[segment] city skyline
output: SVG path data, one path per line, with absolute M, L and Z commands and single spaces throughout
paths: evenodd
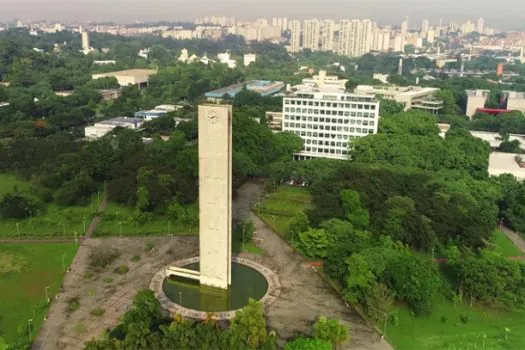
M 262 2 L 251 0 L 230 0 L 219 3 L 208 0 L 197 0 L 177 4 L 170 0 L 152 0 L 147 2 L 136 0 L 116 0 L 109 2 L 102 0 L 78 0 L 74 2 L 70 0 L 4 0 L 3 9 L 0 15 L 1 22 L 19 18 L 26 21 L 51 20 L 62 21 L 66 20 L 77 21 L 112 21 L 122 23 L 129 23 L 135 21 L 193 21 L 196 17 L 209 16 L 234 16 L 240 20 L 248 20 L 260 17 L 286 17 L 300 20 L 316 18 L 321 19 L 334 19 L 355 18 L 370 19 L 381 24 L 399 25 L 404 17 L 409 17 L 409 29 L 420 27 L 423 20 L 428 20 L 431 25 L 436 25 L 441 18 L 446 24 L 450 21 L 461 21 L 483 17 L 489 26 L 510 29 L 524 27 L 519 14 L 525 9 L 525 4 L 517 4 L 510 1 L 486 3 L 470 0 L 459 2 L 451 0 L 432 1 L 428 0 L 378 0 L 360 1 L 349 3 L 343 0 L 307 1 L 289 0 L 285 1 L 269 0 Z

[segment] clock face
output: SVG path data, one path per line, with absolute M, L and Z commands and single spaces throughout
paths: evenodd
M 218 118 L 218 117 L 217 113 L 213 110 L 211 110 L 207 115 L 208 120 L 211 124 L 215 124 L 217 122 Z

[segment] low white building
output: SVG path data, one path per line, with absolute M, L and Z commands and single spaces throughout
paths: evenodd
M 231 56 L 229 52 L 224 52 L 226 53 L 221 53 L 217 55 L 218 58 L 220 63 L 225 64 L 231 69 L 233 69 L 237 67 L 237 63 L 235 60 L 231 59 Z
M 488 99 L 490 94 L 490 90 L 466 90 L 467 97 L 467 101 L 466 114 L 471 119 L 476 113 L 479 108 L 484 108 L 485 105 Z
M 303 84 L 309 85 L 313 85 L 321 89 L 329 88 L 330 89 L 346 89 L 346 84 L 349 80 L 340 79 L 336 76 L 327 75 L 327 71 L 321 70 L 318 75 L 315 75 L 311 78 L 307 78 L 303 79 Z
M 244 65 L 245 67 L 250 65 L 251 63 L 255 63 L 257 58 L 256 54 L 245 54 L 244 57 Z
M 107 65 L 116 64 L 116 61 L 114 60 L 96 60 L 92 63 L 95 65 Z
M 282 131 L 283 121 L 283 113 L 281 112 L 266 112 L 265 114 L 267 125 L 272 131 L 274 133 L 280 132 Z
M 379 86 L 359 85 L 354 92 L 360 94 L 369 94 L 379 96 L 385 99 L 393 100 L 404 105 L 405 112 L 411 109 L 417 109 L 434 114 L 437 114 L 443 107 L 443 101 L 435 97 L 435 94 L 440 90 L 437 88 L 414 86 L 403 87 L 392 85 Z
M 131 85 L 137 85 L 141 88 L 147 86 L 150 76 L 157 74 L 157 70 L 145 69 L 129 69 L 131 70 L 126 70 L 114 72 L 95 74 L 92 75 L 92 79 L 96 79 L 108 77 L 112 77 L 116 78 L 120 86 L 124 87 Z
M 506 153 L 494 152 L 490 154 L 489 161 L 489 167 L 488 171 L 490 176 L 499 176 L 505 174 L 510 174 L 514 176 L 519 181 L 525 180 L 525 168 L 521 168 L 518 164 L 516 160 L 516 156 L 523 156 L 518 154 Z
M 94 140 L 104 136 L 110 132 L 117 127 L 120 127 L 132 129 L 138 129 L 142 124 L 142 120 L 138 118 L 119 117 L 99 122 L 91 126 L 85 127 L 85 136 L 87 139 Z

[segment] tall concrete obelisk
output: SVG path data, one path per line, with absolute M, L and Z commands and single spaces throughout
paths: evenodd
M 199 141 L 199 196 L 200 218 L 199 240 L 200 248 L 200 283 L 208 286 L 225 289 L 231 284 L 231 254 L 232 238 L 231 215 L 232 205 L 231 201 L 232 193 L 232 107 L 227 105 L 200 105 L 198 111 Z

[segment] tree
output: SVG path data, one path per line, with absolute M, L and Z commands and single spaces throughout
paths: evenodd
M 349 302 L 354 303 L 359 302 L 365 304 L 367 299 L 373 292 L 376 286 L 376 278 L 370 269 L 365 259 L 360 254 L 355 254 L 345 259 L 346 266 L 347 264 L 348 274 L 345 282 L 345 297 Z
M 369 214 L 367 210 L 361 207 L 360 196 L 358 192 L 350 190 L 343 190 L 340 194 L 341 201 L 342 207 L 345 213 L 346 218 L 352 223 L 352 225 L 358 229 L 366 230 L 369 225 Z
M 432 262 L 412 254 L 409 250 L 404 250 L 402 253 L 396 256 L 389 262 L 384 274 L 384 278 L 389 288 L 395 292 L 397 298 L 406 301 L 411 309 L 417 314 L 425 314 L 430 312 L 431 304 L 432 300 L 438 289 L 440 282 L 436 269 Z
M 327 235 L 325 229 L 317 229 L 311 228 L 306 231 L 299 233 L 299 238 L 302 248 L 307 255 L 313 258 L 325 258 L 327 255 L 327 251 L 329 247 L 329 243 Z
M 305 213 L 301 211 L 301 212 L 295 215 L 290 223 L 288 233 L 293 236 L 294 236 L 309 229 L 310 225 L 308 217 Z
M 16 191 L 12 193 L 7 193 L 1 198 L 0 203 L 0 217 L 7 218 L 18 219 L 22 219 L 28 217 L 32 215 L 36 215 L 38 208 L 35 202 L 31 199 L 25 197 Z
M 290 342 L 285 345 L 284 350 L 332 350 L 332 344 L 328 341 L 320 339 L 311 338 L 299 337 Z
M 261 303 L 250 298 L 248 305 L 236 312 L 231 325 L 232 332 L 245 341 L 245 342 L 250 348 L 257 349 L 266 342 L 268 336 L 266 328 L 266 322 L 264 315 L 263 307 Z
M 437 136 L 439 133 L 439 129 L 436 124 L 436 118 L 430 114 L 420 111 L 413 110 L 408 112 L 400 113 L 382 119 L 380 125 L 380 131 L 389 134 L 405 134 L 425 136 Z
M 314 338 L 328 341 L 332 344 L 333 348 L 336 348 L 347 340 L 349 339 L 349 335 L 348 328 L 342 324 L 339 320 L 333 319 L 328 319 L 322 315 L 313 327 L 313 334 Z

